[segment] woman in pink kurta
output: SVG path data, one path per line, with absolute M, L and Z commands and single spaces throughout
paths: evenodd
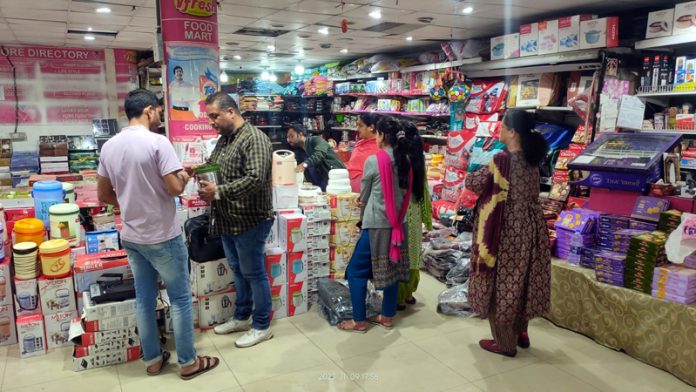
M 379 151 L 376 139 L 376 124 L 379 119 L 379 115 L 370 113 L 360 115 L 358 121 L 358 125 L 357 129 L 360 140 L 356 144 L 351 154 L 350 160 L 347 163 L 352 191 L 359 194 L 361 190 L 361 180 L 363 176 L 363 170 L 365 161 L 369 156 L 374 155 Z
M 489 165 L 469 174 L 466 179 L 466 188 L 479 195 L 474 226 L 474 241 L 469 292 L 472 309 L 483 318 L 488 318 L 493 338 L 478 342 L 483 349 L 499 354 L 514 357 L 517 352 L 517 346 L 528 348 L 530 343 L 527 331 L 528 320 L 547 313 L 550 303 L 550 253 L 548 233 L 539 199 L 539 164 L 546 154 L 548 148 L 543 136 L 534 130 L 534 118 L 530 113 L 520 110 L 509 110 L 503 120 L 500 140 L 508 146 L 505 151 L 496 155 Z

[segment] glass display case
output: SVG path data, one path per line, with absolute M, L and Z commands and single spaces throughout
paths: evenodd
M 633 191 L 642 191 L 651 183 L 658 181 L 662 176 L 662 163 L 663 153 L 672 151 L 679 145 L 680 135 L 627 133 L 613 133 L 602 135 L 584 151 L 568 164 L 570 171 L 570 180 L 572 185 L 588 186 Z

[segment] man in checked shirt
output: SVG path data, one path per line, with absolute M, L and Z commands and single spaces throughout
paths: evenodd
M 236 307 L 234 317 L 226 323 L 215 327 L 215 333 L 220 334 L 249 331 L 234 342 L 238 348 L 250 347 L 272 338 L 270 327 L 272 302 L 269 281 L 266 275 L 264 249 L 273 221 L 271 166 L 272 156 L 272 145 L 268 136 L 244 120 L 235 101 L 228 94 L 217 92 L 206 99 L 206 111 L 210 124 L 221 136 L 208 162 L 220 165 L 220 184 L 201 181 L 199 191 L 201 198 L 212 204 L 211 221 L 211 235 L 221 235 L 226 257 L 235 275 L 236 297 Z

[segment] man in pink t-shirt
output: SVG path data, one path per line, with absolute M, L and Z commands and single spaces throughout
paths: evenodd
M 120 206 L 123 225 L 121 237 L 135 279 L 136 301 L 136 318 L 143 356 L 148 375 L 158 375 L 172 354 L 161 350 L 155 308 L 159 293 L 158 275 L 162 278 L 171 302 L 177 357 L 181 369 L 180 378 L 188 380 L 216 367 L 220 361 L 217 357 L 197 356 L 194 346 L 194 334 L 192 308 L 192 297 L 188 274 L 188 253 L 182 238 L 180 226 L 177 220 L 174 198 L 182 193 L 189 179 L 177 157 L 173 147 L 167 138 L 156 133 L 160 120 L 161 108 L 154 93 L 143 89 L 137 89 L 129 93 L 125 101 L 125 110 L 130 124 L 103 146 L 98 171 L 98 194 L 101 201 L 108 204 Z

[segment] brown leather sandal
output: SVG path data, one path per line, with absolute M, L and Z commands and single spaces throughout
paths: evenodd
M 151 371 L 147 369 L 146 370 L 147 375 L 150 376 L 155 376 L 161 374 L 161 373 L 163 369 L 168 363 L 171 356 L 170 352 L 164 350 L 161 354 L 162 358 L 160 362 L 160 367 L 155 371 Z
M 198 369 L 191 373 L 185 375 L 180 373 L 180 378 L 183 380 L 190 380 L 217 367 L 220 363 L 220 359 L 216 357 L 204 356 L 197 356 Z

